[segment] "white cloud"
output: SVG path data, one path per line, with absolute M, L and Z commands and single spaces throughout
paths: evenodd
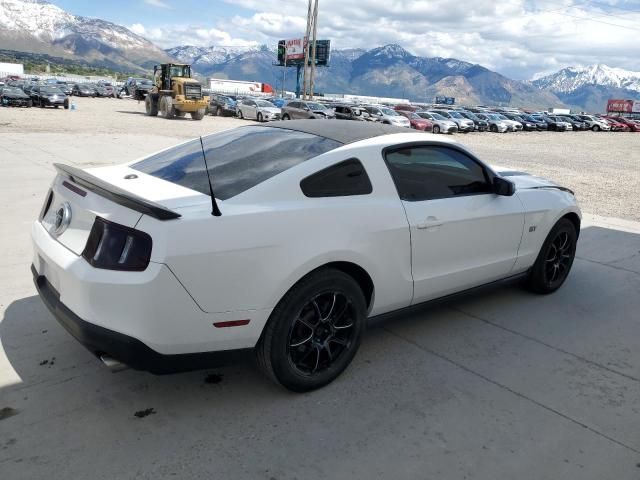
M 172 9 L 173 7 L 161 0 L 143 0 L 145 4 L 154 7 L 166 9 Z
M 550 71 L 576 64 L 604 63 L 622 68 L 640 70 L 640 60 L 635 39 L 640 30 L 640 12 L 629 11 L 637 0 L 620 0 L 614 5 L 628 10 L 611 10 L 602 2 L 588 2 L 573 0 L 513 0 L 502 2 L 491 0 L 475 0 L 471 2 L 452 2 L 448 0 L 322 0 L 320 4 L 318 36 L 331 39 L 334 48 L 371 48 L 390 43 L 398 43 L 416 55 L 451 57 L 483 65 L 515 78 L 530 78 L 536 73 Z M 218 15 L 210 25 L 172 25 L 152 29 L 136 24 L 137 29 L 146 28 L 144 35 L 164 47 L 186 44 L 239 46 L 265 43 L 274 47 L 278 39 L 298 37 L 305 33 L 307 0 L 225 0 L 229 4 L 246 9 L 247 13 L 226 17 Z

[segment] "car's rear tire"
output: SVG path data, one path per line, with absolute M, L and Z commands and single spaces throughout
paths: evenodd
M 432 131 L 435 134 L 439 134 L 440 132 L 441 131 L 439 126 L 438 125 L 434 125 Z
M 349 365 L 357 351 L 366 327 L 366 301 L 360 286 L 350 275 L 334 269 L 322 269 L 310 274 L 299 282 L 286 294 L 273 311 L 256 348 L 256 353 L 259 366 L 272 380 L 295 392 L 305 392 L 325 386 L 339 376 Z
M 598 125 L 594 125 L 592 128 L 593 131 L 596 132 L 600 131 L 601 129 Z
M 497 125 L 490 125 L 490 131 L 494 133 L 497 133 L 498 132 L 498 128 Z
M 288 114 L 284 114 L 282 117 L 282 120 L 290 120 L 290 116 Z
M 264 121 L 262 113 L 259 112 L 257 115 L 257 121 L 261 123 Z
M 556 223 L 545 240 L 537 258 L 527 277 L 527 285 L 529 289 L 537 293 L 546 294 L 556 291 L 565 281 L 571 269 L 575 256 L 578 233 L 575 226 L 570 220 L 563 218 Z

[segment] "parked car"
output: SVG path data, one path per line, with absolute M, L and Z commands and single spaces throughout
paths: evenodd
M 61 81 L 57 81 L 55 86 L 61 90 L 65 95 L 70 96 L 72 95 L 72 86 L 67 83 L 68 82 Z
M 518 121 L 510 119 L 502 113 L 497 113 L 493 113 L 498 116 L 498 118 L 504 122 L 511 129 L 509 130 L 514 132 L 518 131 L 522 131 L 524 127 L 522 123 Z
M 431 121 L 418 115 L 417 113 L 411 111 L 405 110 L 397 110 L 399 114 L 409 119 L 411 128 L 422 131 L 432 132 L 433 130 L 434 123 Z
M 535 122 L 529 121 L 524 119 L 521 114 L 517 114 L 506 112 L 505 111 L 502 115 L 506 117 L 511 120 L 518 122 L 522 125 L 522 131 L 536 131 L 538 130 L 537 126 Z
M 236 101 L 230 96 L 219 94 L 210 94 L 210 104 L 209 109 L 211 114 L 215 116 L 236 116 Z
M 592 115 L 579 114 L 581 115 L 575 115 L 572 117 L 576 118 L 576 117 L 587 124 L 588 128 L 594 131 L 610 131 L 611 127 L 608 123 L 597 117 Z
M 559 117 L 547 115 L 532 115 L 532 117 L 536 119 L 540 119 L 546 123 L 549 131 L 563 132 L 572 130 L 572 124 L 560 119 Z
M 619 116 L 621 117 L 606 117 L 609 118 L 615 118 L 615 120 L 627 126 L 631 132 L 640 132 L 640 122 L 625 117 Z
M 433 124 L 432 131 L 435 134 L 443 133 L 444 134 L 452 134 L 457 132 L 458 128 L 457 124 L 453 121 L 437 113 L 433 112 L 419 111 L 415 113 L 420 117 L 429 121 Z
M 544 121 L 543 120 L 534 118 L 531 114 L 523 113 L 518 116 L 524 120 L 524 121 L 529 122 L 535 125 L 537 131 L 544 131 L 548 129 L 548 124 Z
M 32 101 L 29 95 L 25 94 L 20 88 L 7 86 L 0 87 L 0 105 L 7 107 L 13 106 L 20 107 L 32 107 Z
M 588 125 L 584 122 L 580 120 L 577 120 L 570 115 L 560 115 L 559 118 L 571 124 L 573 129 L 573 131 L 584 131 L 589 130 L 589 129 Z
M 504 121 L 500 118 L 498 114 L 489 112 L 490 113 L 486 113 L 479 112 L 475 114 L 481 119 L 486 121 L 489 125 L 489 131 L 496 133 L 504 133 L 512 131 L 510 126 Z
M 144 97 L 153 87 L 153 84 L 151 80 L 143 78 L 137 78 L 129 77 L 125 83 L 121 91 L 125 95 L 134 97 L 137 93 L 140 97 Z
M 335 119 L 335 112 L 331 109 L 320 103 L 311 101 L 290 100 L 282 109 L 282 120 L 301 119 Z
M 69 106 L 69 99 L 61 90 L 54 86 L 46 85 L 36 86 L 31 89 L 30 94 L 33 106 L 38 106 L 42 108 L 49 106 L 57 108 L 61 106 L 68 110 Z
M 92 84 L 88 85 L 95 91 L 95 96 L 98 97 L 103 97 L 101 98 L 109 97 L 112 95 L 111 94 L 107 88 L 102 85 L 98 84 Z
M 441 109 L 432 109 L 431 112 L 437 113 L 442 116 L 456 123 L 459 132 L 466 133 L 471 132 L 475 130 L 475 125 L 474 121 L 467 118 L 457 111 Z
M 285 105 L 291 100 L 289 99 L 280 97 L 276 97 L 269 101 L 279 108 L 281 108 Z
M 163 151 L 135 163 L 84 170 L 60 164 L 41 213 L 32 228 L 34 282 L 42 300 L 67 331 L 108 364 L 161 373 L 210 366 L 213 361 L 249 353 L 257 356 L 259 366 L 272 380 L 295 392 L 310 391 L 330 383 L 349 366 L 360 345 L 368 318 L 520 274 L 531 291 L 548 295 L 561 287 L 570 273 L 579 236 L 581 212 L 571 191 L 547 180 L 522 173 L 495 170 L 460 144 L 393 126 L 349 121 L 337 129 L 334 122 L 299 120 L 241 127 L 208 135 Z
M 375 105 L 363 105 L 363 107 L 371 117 L 377 119 L 380 123 L 410 128 L 411 125 L 409 119 L 402 115 L 396 110 L 386 107 Z
M 368 113 L 364 108 L 356 106 L 350 105 L 334 105 L 333 108 L 335 113 L 336 119 L 341 120 L 366 121 L 378 121 Z
M 618 132 L 630 132 L 630 127 L 624 123 L 619 121 L 614 117 L 604 116 L 603 116 L 597 118 L 608 123 L 611 127 L 611 131 Z
M 458 113 L 474 122 L 474 126 L 476 131 L 483 132 L 488 130 L 489 126 L 488 122 L 479 118 L 475 113 L 469 111 L 463 110 L 459 110 Z
M 253 119 L 259 122 L 276 120 L 280 120 L 281 116 L 281 110 L 271 103 L 265 100 L 248 98 L 246 98 L 236 104 L 236 109 L 238 117 L 242 119 Z
M 96 93 L 94 89 L 88 84 L 78 83 L 73 85 L 72 91 L 72 95 L 82 97 L 95 97 Z
M 97 85 L 105 89 L 107 98 L 108 97 L 117 97 L 116 88 L 109 82 L 101 80 L 97 82 Z

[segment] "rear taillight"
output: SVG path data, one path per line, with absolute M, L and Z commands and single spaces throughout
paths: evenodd
M 53 195 L 54 195 L 52 190 L 49 190 L 45 202 L 41 211 L 40 218 L 41 219 L 43 219 L 48 212 L 51 206 L 53 199 Z
M 140 231 L 96 217 L 82 255 L 94 268 L 129 271 L 144 271 L 149 264 L 152 248 L 152 239 L 147 233 Z

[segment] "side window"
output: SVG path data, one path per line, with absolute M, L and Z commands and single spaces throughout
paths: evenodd
M 301 188 L 304 195 L 311 198 L 362 195 L 370 194 L 372 191 L 372 185 L 364 167 L 358 159 L 352 158 L 326 168 L 302 180 L 300 183 Z
M 408 147 L 392 151 L 386 154 L 386 162 L 391 174 L 401 199 L 407 201 L 422 201 L 468 195 L 485 194 L 493 191 L 483 168 L 469 156 L 455 149 L 444 147 L 424 146 L 426 147 Z

